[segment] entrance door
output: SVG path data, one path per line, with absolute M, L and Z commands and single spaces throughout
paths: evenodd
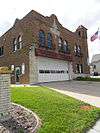
M 19 83 L 20 81 L 20 67 L 16 67 L 15 70 L 15 79 L 16 83 Z

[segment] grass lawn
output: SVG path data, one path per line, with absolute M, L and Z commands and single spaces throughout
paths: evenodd
M 81 106 L 88 105 L 83 102 L 76 100 L 73 98 L 64 95 L 49 89 L 45 87 L 13 87 L 12 90 L 12 101 L 16 103 L 20 104 L 30 109 L 36 113 L 40 118 L 42 122 L 42 125 L 38 132 L 41 133 L 84 133 L 86 130 L 87 129 L 92 126 L 97 119 L 100 118 L 100 109 L 94 108 L 93 108 L 89 110 L 85 110 L 80 108 Z

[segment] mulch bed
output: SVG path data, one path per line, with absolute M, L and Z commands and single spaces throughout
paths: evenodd
M 86 110 L 86 111 L 94 109 L 94 107 L 89 105 L 85 105 L 80 107 L 82 110 Z
M 2 121 L 0 124 L 0 133 L 34 133 L 37 131 L 33 130 L 36 128 L 37 124 L 37 120 L 35 116 L 34 116 L 32 112 L 30 112 L 23 108 L 19 106 L 12 104 L 10 112 L 11 118 L 5 121 Z

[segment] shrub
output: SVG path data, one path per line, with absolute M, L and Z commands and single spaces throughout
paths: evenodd
M 85 81 L 95 81 L 100 82 L 100 78 L 96 78 L 88 77 L 78 77 L 74 80 Z

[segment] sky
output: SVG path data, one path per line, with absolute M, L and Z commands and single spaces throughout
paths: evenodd
M 95 54 L 100 54 L 100 40 L 98 39 L 92 42 L 91 43 L 90 38 L 100 27 L 100 0 L 1 0 L 0 3 L 0 36 L 6 32 L 11 26 L 13 26 L 15 19 L 17 18 L 21 19 L 22 18 L 29 12 L 32 10 L 34 10 L 40 13 L 45 16 L 50 16 L 51 14 L 55 14 L 58 18 L 59 21 L 63 26 L 72 31 L 75 31 L 78 26 L 81 25 L 85 26 L 88 30 L 88 40 L 89 58 L 90 62 L 92 57 Z

